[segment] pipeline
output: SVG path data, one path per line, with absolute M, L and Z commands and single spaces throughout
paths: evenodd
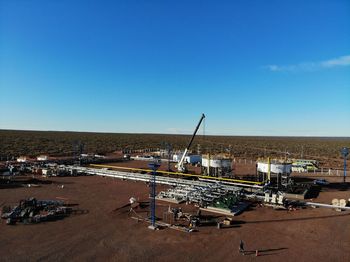
M 312 206 L 319 207 L 328 208 L 337 209 L 346 210 L 350 210 L 350 207 L 345 206 L 345 207 L 338 206 L 329 204 L 318 203 L 310 202 L 305 202 L 304 204 L 307 206 Z
M 264 185 L 266 181 L 261 182 L 255 181 L 244 180 L 227 178 L 218 177 L 214 177 L 201 175 L 189 174 L 185 173 L 175 172 L 164 171 L 158 170 L 157 173 L 168 175 L 173 175 L 185 177 L 197 178 L 203 180 L 210 181 L 210 180 L 214 182 L 217 181 L 224 182 L 228 182 L 233 185 L 237 184 L 243 185 L 249 187 L 249 185 L 255 185 L 259 187 L 260 186 Z M 118 169 L 134 171 L 148 172 L 152 172 L 152 170 L 148 169 L 135 168 L 125 167 L 107 165 L 93 164 L 89 165 L 91 166 L 101 168 L 105 168 Z
M 113 170 L 108 170 L 92 168 L 85 167 L 71 166 L 65 166 L 60 169 L 72 172 L 74 171 L 78 173 L 83 173 L 91 175 L 97 175 L 101 176 L 117 178 L 125 180 L 130 180 L 144 182 L 149 182 L 151 178 L 151 174 L 145 174 L 126 172 L 119 171 Z M 176 178 L 160 176 L 156 176 L 156 183 L 159 184 L 175 186 L 182 185 L 200 186 L 201 187 L 210 186 L 216 183 L 220 183 L 217 181 L 205 182 L 203 181 L 182 179 L 180 178 Z M 228 190 L 237 190 L 237 186 L 234 185 L 220 184 L 222 187 Z

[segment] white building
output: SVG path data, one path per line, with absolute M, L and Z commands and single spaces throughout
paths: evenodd
M 28 158 L 25 156 L 21 156 L 17 158 L 17 162 L 23 162 L 21 163 L 26 162 L 27 162 Z
M 202 156 L 200 155 L 189 155 L 185 157 L 185 162 L 190 163 L 188 164 L 192 164 L 201 163 L 202 160 Z
M 289 162 L 282 161 L 276 160 L 271 160 L 269 164 L 268 161 L 264 160 L 259 160 L 257 164 L 257 171 L 260 172 L 264 173 L 268 173 L 269 169 L 272 174 L 286 174 L 290 175 L 292 166 L 293 165 Z M 269 166 L 270 164 L 270 168 Z
M 106 158 L 106 156 L 98 154 L 95 154 L 94 157 L 97 158 L 102 158 L 102 159 Z
M 173 157 L 173 161 L 175 162 L 179 162 L 181 160 L 182 154 L 174 154 Z
M 187 155 L 184 160 L 185 163 L 193 164 L 200 163 L 202 160 L 202 156 L 200 155 Z M 181 160 L 183 153 L 179 153 L 181 154 L 174 154 L 173 157 L 173 161 L 175 162 L 179 162 Z
M 37 160 L 40 161 L 44 161 L 48 160 L 48 156 L 46 155 L 39 155 L 41 156 L 37 156 Z
M 45 168 L 43 169 L 42 170 L 42 176 L 47 177 L 47 176 L 51 176 L 52 175 L 52 171 L 49 169 Z

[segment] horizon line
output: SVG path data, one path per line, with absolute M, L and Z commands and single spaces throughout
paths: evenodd
M 12 129 L 0 128 L 0 131 L 14 131 L 35 132 L 56 132 L 77 133 L 87 133 L 108 134 L 130 134 L 151 135 L 180 135 L 187 136 L 192 135 L 191 133 L 187 134 L 164 133 L 148 132 L 121 132 L 99 131 L 92 131 L 60 130 L 49 130 L 27 129 Z M 232 135 L 214 134 L 205 134 L 204 136 L 217 136 L 226 137 L 224 136 L 233 137 L 270 137 L 303 138 L 349 138 L 350 140 L 350 136 L 328 136 L 306 135 L 236 135 L 230 134 Z M 197 136 L 202 136 L 204 135 L 202 134 L 197 134 Z

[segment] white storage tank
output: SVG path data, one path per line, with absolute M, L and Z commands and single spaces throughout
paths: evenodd
M 27 162 L 28 158 L 25 156 L 21 156 L 17 158 L 17 162 L 23 162 L 21 163 Z
M 270 165 L 270 172 L 274 174 L 289 174 L 291 173 L 292 163 L 275 160 L 271 160 Z M 257 168 L 258 172 L 267 173 L 268 173 L 269 165 L 268 161 L 258 161 L 257 166 Z
M 46 155 L 39 155 L 38 157 L 37 155 L 37 160 L 40 161 L 47 161 L 48 160 L 48 156 Z
M 211 167 L 218 168 L 227 167 L 231 167 L 232 159 L 217 158 L 211 159 L 213 158 L 202 158 L 202 166 L 205 167 Z
M 202 158 L 202 172 L 204 175 L 220 177 L 230 177 L 233 175 L 232 172 L 232 158 L 229 157 L 224 155 L 203 155 Z
M 271 182 L 276 183 L 276 184 L 279 188 L 281 185 L 286 186 L 289 184 L 290 179 L 290 175 L 292 171 L 292 162 L 288 160 L 272 159 L 259 159 L 257 162 L 257 171 L 258 175 L 262 178 L 263 181 L 268 180 Z

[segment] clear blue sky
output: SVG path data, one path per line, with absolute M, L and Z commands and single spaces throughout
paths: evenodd
M 191 133 L 203 111 L 206 115 L 206 134 L 246 135 L 350 136 L 350 1 L 295 0 L 289 1 L 151 1 L 60 1 L 0 0 L 0 129 L 60 130 L 114 132 Z

